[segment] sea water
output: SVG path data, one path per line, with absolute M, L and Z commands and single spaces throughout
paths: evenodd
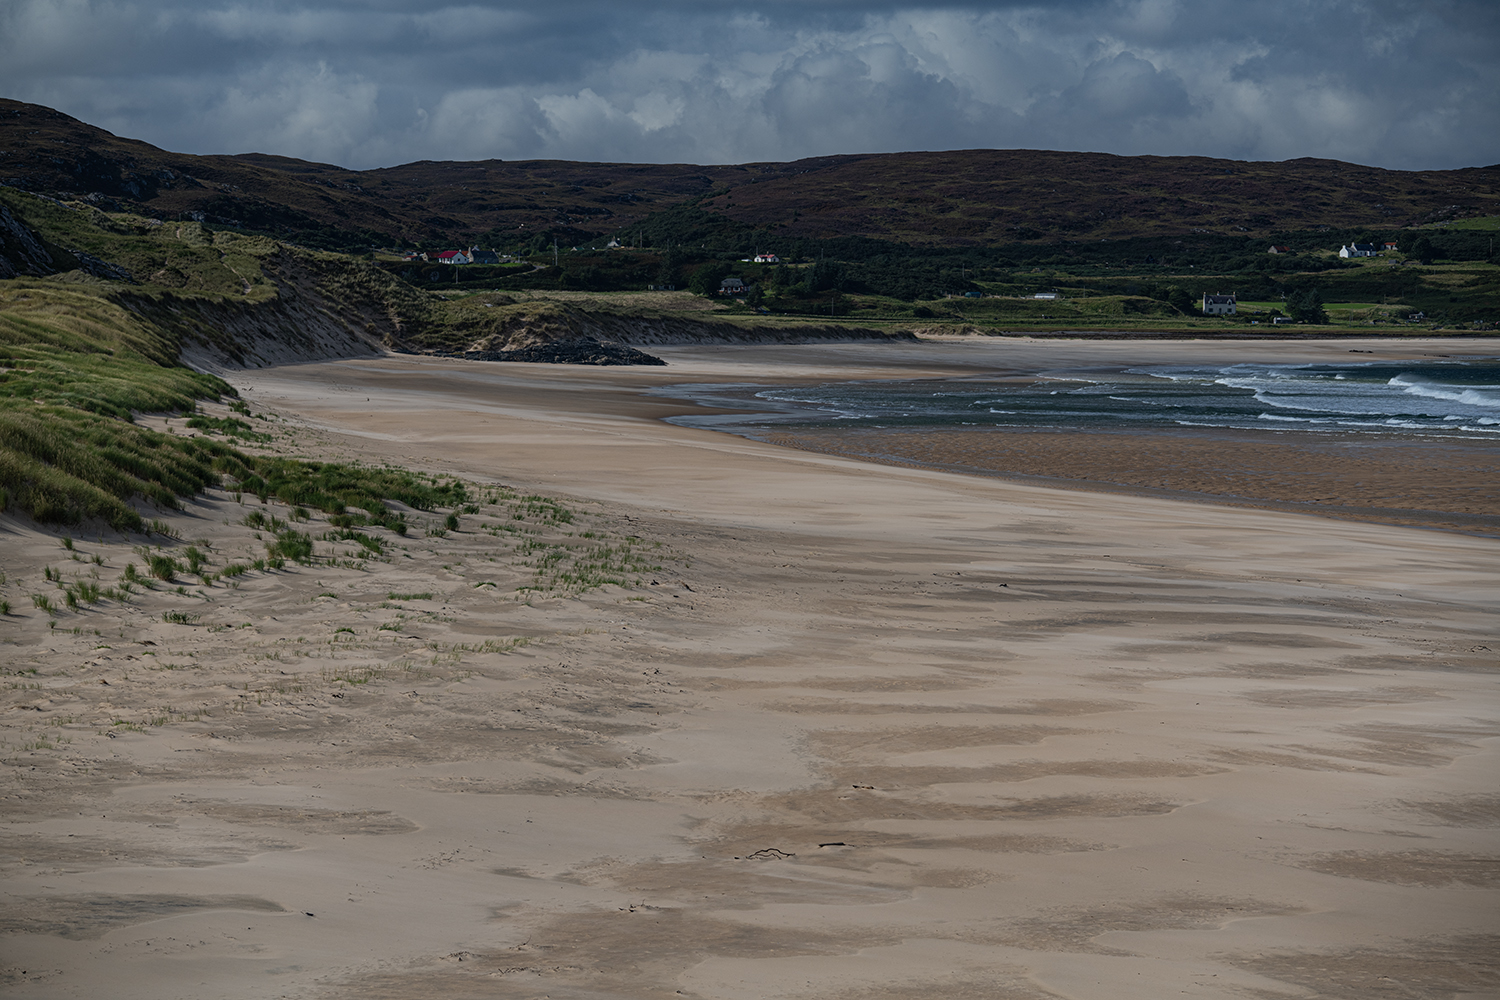
M 1352 434 L 1413 435 L 1500 441 L 1500 360 L 1332 364 L 1239 364 L 1219 366 L 1145 366 L 1107 371 L 1048 372 L 1024 381 L 1013 378 L 836 382 L 801 386 L 677 386 L 666 392 L 709 404 L 765 410 L 751 415 L 674 418 L 674 422 L 746 433 L 767 425 L 841 427 L 987 426 L 1041 429 L 1122 430 L 1175 427 L 1296 430 Z

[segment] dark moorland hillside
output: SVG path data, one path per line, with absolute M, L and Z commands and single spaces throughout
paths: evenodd
M 1474 215 L 1500 215 L 1500 167 L 1405 172 L 1313 159 L 1272 162 L 1016 150 L 980 150 L 820 157 L 793 162 L 714 166 L 526 161 L 432 162 L 361 171 L 261 154 L 199 156 L 167 152 L 140 141 L 124 139 L 45 107 L 0 99 L 0 183 L 51 196 L 82 197 L 141 213 L 249 229 L 329 249 L 466 242 L 511 247 L 553 239 L 573 243 L 631 230 L 658 213 L 691 203 L 749 229 L 800 239 L 859 237 L 947 247 L 1212 233 L 1263 238 L 1273 233 L 1327 227 L 1337 230 L 1390 229 Z

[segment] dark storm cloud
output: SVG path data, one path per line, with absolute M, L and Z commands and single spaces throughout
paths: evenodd
M 980 147 L 1034 147 L 1268 159 L 1321 156 L 1396 167 L 1443 167 L 1500 161 L 1500 6 L 1490 2 L 1365 0 L 1083 0 L 1024 4 L 786 0 L 750 2 L 402 2 L 338 0 L 12 0 L 0 10 L 0 93 L 50 105 L 114 131 L 189 152 L 267 151 L 364 167 L 420 159 L 564 157 L 577 159 L 716 162 L 782 159 L 841 152 Z

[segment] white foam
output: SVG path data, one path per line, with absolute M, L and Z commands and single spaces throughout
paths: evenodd
M 1467 405 L 1490 409 L 1500 409 L 1500 389 L 1468 388 L 1416 380 L 1407 375 L 1399 375 L 1389 380 L 1389 385 L 1394 386 L 1411 395 L 1421 397 L 1462 403 Z

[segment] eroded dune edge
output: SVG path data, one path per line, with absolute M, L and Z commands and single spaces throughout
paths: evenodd
M 7 517 L 3 526 L 4 735 L 0 974 L 11 996 L 947 998 L 1288 997 L 1475 997 L 1499 992 L 1496 588 L 1500 542 L 1485 538 L 1143 497 L 1070 492 L 808 453 L 660 423 L 682 406 L 642 392 L 671 383 L 941 372 L 900 348 L 856 347 L 671 349 L 668 369 L 587 371 L 398 357 L 291 366 L 229 376 L 272 437 L 268 450 L 421 469 L 466 491 L 457 507 L 408 512 L 408 532 L 339 529 L 324 515 L 213 490 L 179 514 L 148 511 L 181 538 L 40 530 Z M 255 570 L 269 540 L 292 528 L 313 540 L 312 561 Z M 169 580 L 149 576 L 151 556 L 178 560 Z M 1067 345 L 1075 353 L 1183 348 Z M 122 595 L 127 563 L 143 578 Z

